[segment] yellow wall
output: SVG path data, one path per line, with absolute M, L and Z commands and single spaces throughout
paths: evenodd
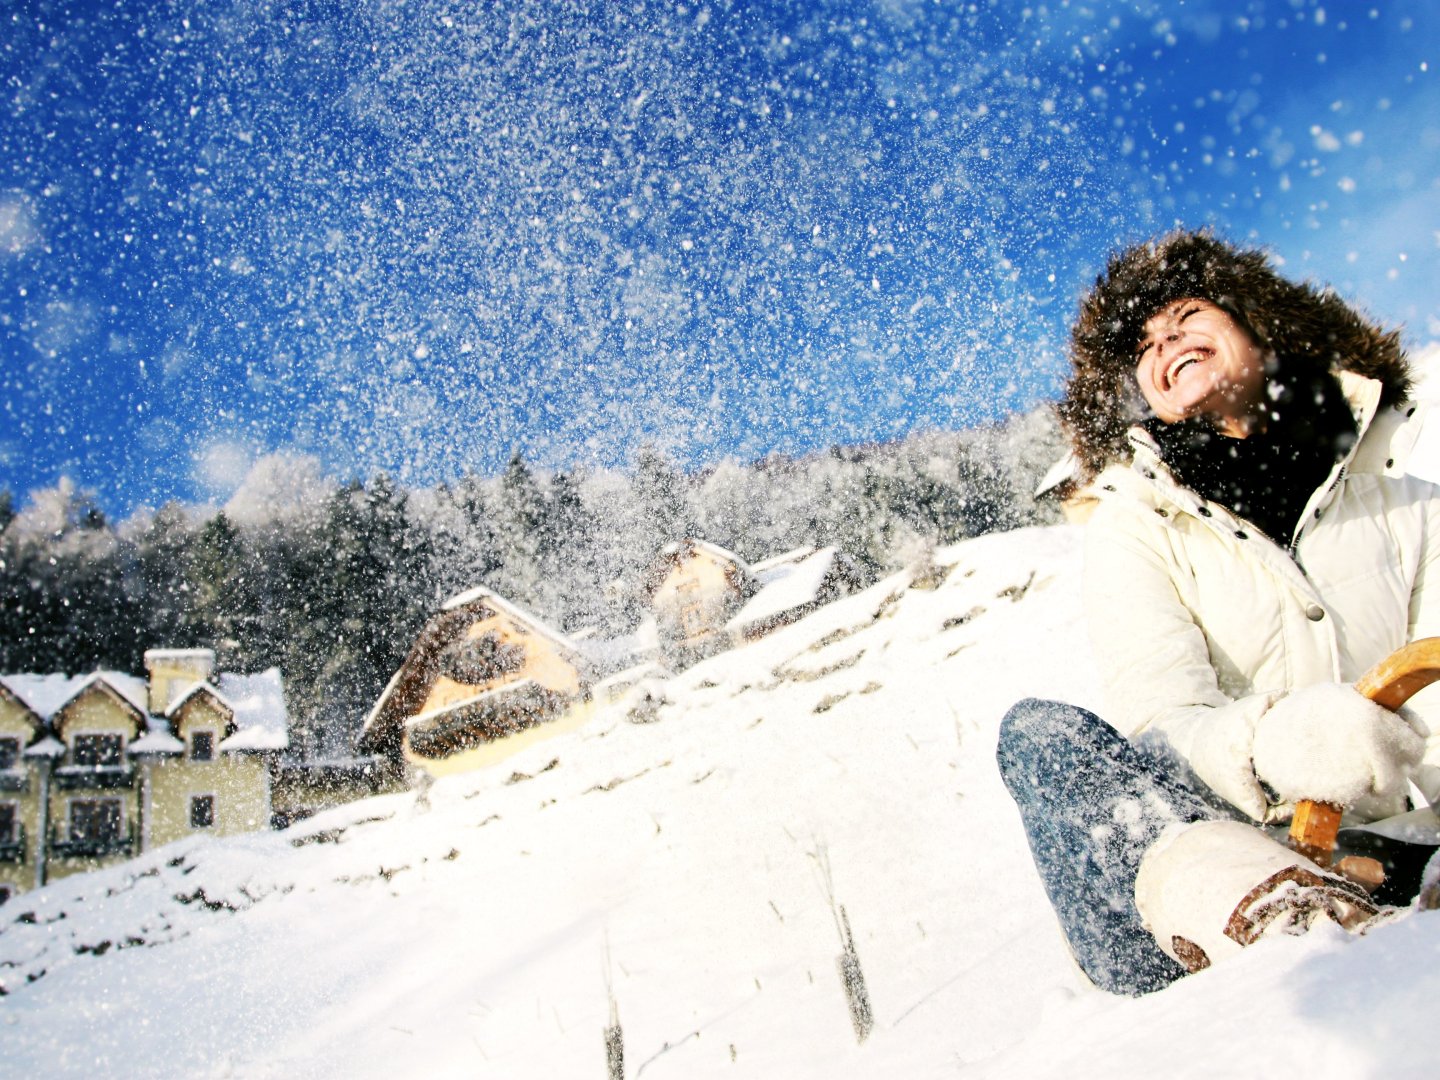
M 193 834 L 228 835 L 266 829 L 270 822 L 269 776 L 265 761 L 257 754 L 218 754 L 212 762 L 194 762 L 178 757 L 161 759 L 150 766 L 150 800 L 149 819 L 146 824 L 146 847 L 156 847 Z M 214 795 L 214 826 L 192 830 L 190 824 L 191 796 Z

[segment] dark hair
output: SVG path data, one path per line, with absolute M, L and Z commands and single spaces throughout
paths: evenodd
M 1205 299 L 1228 313 L 1280 364 L 1353 371 L 1382 381 L 1382 404 L 1406 399 L 1412 381 L 1397 332 L 1379 327 L 1329 290 L 1281 278 L 1263 252 L 1239 248 L 1204 231 L 1178 231 L 1147 243 L 1134 245 L 1110 257 L 1106 270 L 1083 299 L 1071 333 L 1072 372 L 1058 410 L 1084 472 L 1091 477 L 1108 463 L 1129 457 L 1125 431 L 1146 414 L 1135 380 L 1135 352 L 1146 322 L 1161 309 L 1180 299 Z

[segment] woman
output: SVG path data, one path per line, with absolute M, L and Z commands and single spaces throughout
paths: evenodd
M 1205 233 L 1183 232 L 1115 255 L 1084 302 L 1072 335 L 1073 372 L 1060 412 L 1099 503 L 1086 533 L 1085 603 L 1094 653 L 1108 695 L 1110 727 L 1088 712 L 1056 703 L 1022 702 L 1005 718 L 998 752 L 1002 771 L 1022 813 L 1036 862 L 1077 959 L 1097 986 L 1126 994 L 1153 991 L 1276 928 L 1302 929 L 1320 915 L 1356 929 L 1377 914 L 1377 903 L 1408 902 L 1418 883 L 1434 830 L 1378 826 L 1342 833 L 1351 850 L 1377 855 L 1387 868 L 1386 890 L 1371 900 L 1358 887 L 1296 855 L 1260 827 L 1285 822 L 1302 797 L 1345 805 L 1347 826 L 1372 823 L 1404 813 L 1411 778 L 1440 797 L 1440 770 L 1422 764 L 1424 728 L 1368 702 L 1350 686 L 1368 667 L 1407 642 L 1440 632 L 1440 504 L 1431 485 L 1406 475 L 1410 375 L 1395 332 L 1384 332 L 1331 293 L 1282 279 L 1261 253 L 1238 249 Z

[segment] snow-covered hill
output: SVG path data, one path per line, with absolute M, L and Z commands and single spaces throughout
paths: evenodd
M 1078 532 L 1057 527 L 986 536 L 937 553 L 949 570 L 938 588 L 918 588 L 902 573 L 763 640 L 692 668 L 673 681 L 655 723 L 631 724 L 616 710 L 491 769 L 438 782 L 426 796 L 394 795 L 351 805 L 281 833 L 173 845 L 115 870 L 63 881 L 7 904 L 0 930 L 0 1070 L 9 1075 L 122 1075 L 603 1077 L 612 997 L 622 1026 L 626 1077 L 1220 1076 L 1299 1068 L 1308 1076 L 1422 1075 L 1436 1060 L 1428 1016 L 1440 994 L 1440 915 L 1410 915 L 1362 940 L 1327 931 L 1258 945 L 1239 958 L 1138 1002 L 1093 991 L 1071 962 L 1031 866 L 1020 825 L 992 764 L 996 725 L 1010 702 L 1031 694 L 1099 705 L 1078 616 Z M 844 908 L 875 1017 L 871 1037 L 857 1044 L 838 968 Z

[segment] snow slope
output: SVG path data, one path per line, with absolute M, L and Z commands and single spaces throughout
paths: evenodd
M 1058 527 L 987 536 L 937 553 L 951 568 L 938 589 L 909 588 L 905 573 L 673 679 L 655 723 L 630 724 L 616 709 L 488 770 L 447 779 L 428 791 L 356 802 L 278 834 L 176 844 L 113 870 L 63 881 L 7 904 L 0 930 L 0 1074 L 319 1077 L 395 1075 L 602 1078 L 612 994 L 623 1033 L 627 1077 L 1217 1076 L 1303 1065 L 1307 1076 L 1421 1075 L 1435 1059 L 1427 1015 L 1440 992 L 1440 915 L 1410 915 L 1362 940 L 1324 931 L 1258 945 L 1239 958 L 1137 1002 L 1093 991 L 1072 964 L 1032 869 L 1017 818 L 993 766 L 994 733 L 1008 704 L 1028 694 L 1098 705 L 1078 616 L 1078 531 Z M 838 973 L 841 905 L 852 930 L 876 1024 L 858 1045 Z

